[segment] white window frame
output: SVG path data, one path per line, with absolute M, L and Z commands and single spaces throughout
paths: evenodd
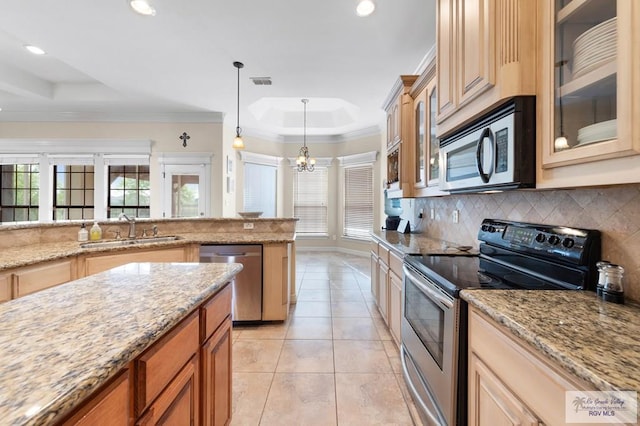
M 158 160 L 160 167 L 160 182 L 162 182 L 162 217 L 171 217 L 171 179 L 166 178 L 174 174 L 196 174 L 200 176 L 199 193 L 199 203 L 200 217 L 211 217 L 211 211 L 210 195 L 211 191 L 211 181 L 212 153 L 191 153 L 183 155 L 176 153 L 164 153 L 159 156 Z
M 295 217 L 296 190 L 295 175 L 297 173 L 307 173 L 312 174 L 321 169 L 326 170 L 327 176 L 327 185 L 326 192 L 327 198 L 325 202 L 327 203 L 327 219 L 326 217 L 327 226 L 325 232 L 300 232 L 300 221 L 296 226 L 296 234 L 300 237 L 319 237 L 328 238 L 329 234 L 330 219 L 329 217 L 328 192 L 329 190 L 328 185 L 330 177 L 330 167 L 333 161 L 333 158 L 316 158 L 315 170 L 312 172 L 305 171 L 299 172 L 297 171 L 296 158 L 288 158 L 290 166 L 292 166 L 292 170 L 294 174 L 292 189 L 292 211 Z
M 94 165 L 94 220 L 106 220 L 106 179 L 107 167 L 104 160 L 118 158 L 122 161 L 142 161 L 137 164 L 149 164 L 152 142 L 147 140 L 77 139 L 71 140 L 65 139 L 0 139 L 0 162 L 8 165 L 10 161 L 23 162 L 29 158 L 32 162 L 37 155 L 40 171 L 39 223 L 53 223 L 53 200 L 55 196 L 55 190 L 53 186 L 53 164 Z

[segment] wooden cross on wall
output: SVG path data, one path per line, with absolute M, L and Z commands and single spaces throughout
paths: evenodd
M 184 133 L 178 138 L 181 139 L 183 142 L 183 147 L 186 147 L 187 145 L 187 140 L 191 139 L 190 138 L 190 137 L 186 132 L 182 132 Z

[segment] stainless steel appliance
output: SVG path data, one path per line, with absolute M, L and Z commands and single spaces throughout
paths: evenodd
M 200 249 L 200 263 L 241 263 L 243 267 L 242 271 L 236 275 L 232 283 L 232 318 L 234 322 L 262 321 L 262 245 L 202 245 Z
M 482 118 L 454 133 L 443 137 L 440 143 L 439 160 L 441 165 L 439 180 L 440 189 L 454 193 L 467 192 L 478 192 L 501 189 L 509 189 L 535 186 L 535 97 L 525 96 L 514 98 Z
M 601 237 L 599 231 L 497 220 L 485 219 L 478 234 L 480 242 L 479 254 L 439 255 L 405 255 L 403 289 L 404 298 L 401 329 L 401 357 L 404 377 L 424 422 L 437 425 L 466 425 L 467 317 L 467 305 L 458 295 L 462 289 L 595 290 L 598 277 L 596 263 L 600 258 Z

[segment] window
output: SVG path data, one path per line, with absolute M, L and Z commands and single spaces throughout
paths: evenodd
M 39 207 L 40 177 L 38 164 L 6 164 L 0 166 L 0 222 L 38 221 Z
M 328 172 L 327 168 L 316 167 L 313 172 L 294 172 L 294 217 L 299 219 L 295 229 L 298 234 L 328 234 Z
M 108 183 L 109 187 L 107 205 L 107 218 L 117 218 L 122 212 L 131 217 L 147 218 L 150 217 L 150 190 L 149 165 L 112 165 L 108 167 Z
M 373 212 L 374 208 L 373 203 L 373 167 L 370 165 L 349 167 L 344 169 L 344 216 L 343 236 L 348 237 L 362 239 L 369 239 L 369 234 L 373 228 Z
M 251 163 L 244 163 L 244 170 L 243 211 L 258 211 L 263 212 L 263 217 L 276 217 L 276 196 L 277 174 L 277 167 Z
M 54 165 L 54 182 L 55 196 L 53 206 L 53 220 L 69 220 L 90 219 L 94 218 L 94 165 L 59 165 Z

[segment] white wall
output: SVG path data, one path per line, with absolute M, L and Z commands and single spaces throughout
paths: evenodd
M 160 168 L 157 159 L 160 153 L 207 153 L 212 155 L 211 210 L 213 217 L 235 217 L 237 211 L 243 211 L 243 165 L 237 152 L 231 147 L 236 128 L 222 123 L 112 122 L 26 122 L 4 123 L 0 124 L 0 138 L 13 139 L 142 139 L 152 140 L 152 155 L 150 166 L 152 191 L 161 186 Z M 376 134 L 342 141 L 306 139 L 312 157 L 329 157 L 334 159 L 329 171 L 329 238 L 315 239 L 298 239 L 297 246 L 323 247 L 328 248 L 337 246 L 348 249 L 368 251 L 368 243 L 341 238 L 341 201 L 340 166 L 336 157 L 372 151 L 381 152 L 382 134 Z M 295 158 L 302 143 L 285 143 L 244 134 L 245 151 L 283 158 L 278 168 L 278 200 L 277 217 L 291 217 L 293 213 L 293 170 L 289 165 L 288 158 Z M 374 227 L 379 228 L 384 220 L 381 197 L 382 189 L 381 161 L 386 161 L 386 156 L 378 154 L 374 169 Z M 161 197 L 153 196 L 150 215 L 157 218 L 162 214 Z M 227 176 L 234 180 L 235 191 L 227 193 Z M 227 175 L 227 156 L 233 160 L 233 174 Z M 186 131 L 190 137 L 185 148 L 179 138 Z
M 153 191 L 161 186 L 160 168 L 157 159 L 160 153 L 207 153 L 212 155 L 211 213 L 213 217 L 223 216 L 223 190 L 222 179 L 223 166 L 222 123 L 195 123 L 139 122 L 135 123 L 125 122 L 11 122 L 0 124 L 0 138 L 11 139 L 113 139 L 143 139 L 152 141 L 152 154 L 150 164 L 150 184 Z M 162 197 L 154 196 L 151 203 L 151 217 L 160 217 L 162 210 Z M 179 138 L 184 131 L 190 136 L 186 147 L 182 147 L 182 142 Z

